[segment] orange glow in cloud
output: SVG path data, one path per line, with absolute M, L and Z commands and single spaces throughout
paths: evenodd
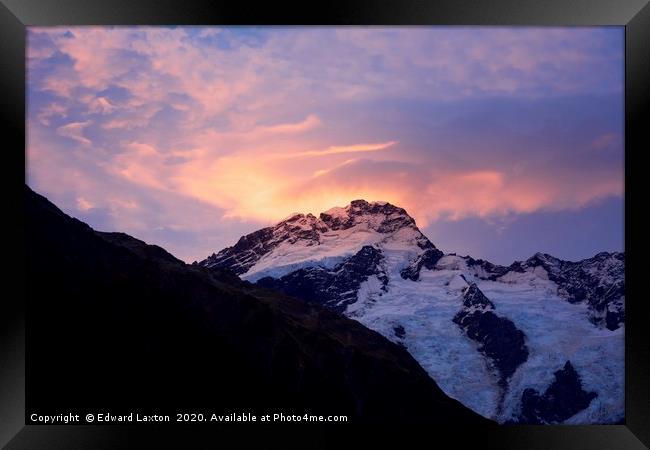
M 300 211 L 318 213 L 336 205 L 347 205 L 352 198 L 376 198 L 385 197 L 389 192 L 377 188 L 353 186 L 344 183 L 339 186 L 322 186 L 316 181 L 322 181 L 326 172 L 320 171 L 319 176 L 314 176 L 310 167 L 320 162 L 304 162 L 304 160 L 278 160 L 272 157 L 256 154 L 248 157 L 240 156 L 231 156 L 218 158 L 208 163 L 204 160 L 184 164 L 173 176 L 173 186 L 182 192 L 206 202 L 214 204 L 226 210 L 225 218 L 251 219 L 266 222 L 272 222 L 282 218 L 293 212 Z M 315 189 L 305 189 L 311 184 Z
M 198 148 L 190 151 L 161 153 L 151 145 L 138 142 L 134 142 L 127 145 L 128 150 L 115 157 L 114 173 L 134 183 L 148 187 L 182 194 L 225 209 L 224 217 L 266 222 L 278 220 L 294 211 L 304 211 L 316 214 L 336 205 L 347 205 L 351 199 L 359 198 L 382 199 L 387 198 L 398 204 L 402 197 L 395 191 L 361 181 L 355 184 L 341 183 L 335 186 L 327 182 L 327 173 L 357 160 L 347 160 L 340 164 L 335 159 L 349 152 L 374 150 L 386 148 L 395 143 L 365 144 L 345 146 L 329 146 L 327 152 L 305 155 L 297 151 L 301 159 L 277 158 L 277 154 L 254 151 L 233 155 L 220 155 Z M 333 169 L 312 170 L 323 164 L 323 158 L 332 159 Z M 171 156 L 183 156 L 183 163 L 170 165 L 164 163 Z M 305 160 L 304 156 L 319 156 Z
M 423 177 L 417 166 L 388 173 L 373 173 L 372 161 L 351 159 L 340 162 L 332 161 L 333 167 L 329 169 L 310 170 L 320 164 L 321 158 L 279 160 L 254 152 L 247 155 L 213 156 L 201 150 L 182 153 L 188 161 L 175 165 L 164 164 L 165 157 L 147 144 L 133 143 L 130 152 L 122 155 L 118 160 L 119 174 L 138 184 L 183 194 L 224 209 L 224 218 L 273 223 L 294 212 L 300 212 L 317 214 L 334 206 L 346 206 L 352 199 L 381 200 L 405 207 L 422 227 L 442 217 L 455 220 L 471 217 L 484 217 L 517 213 L 528 213 L 544 209 L 562 209 L 580 207 L 595 199 L 620 194 L 622 180 L 611 179 L 596 183 L 592 180 L 567 180 L 561 183 L 550 174 L 534 179 L 508 177 L 503 172 L 483 170 L 452 171 Z M 336 152 L 319 156 L 332 159 L 342 155 Z
M 46 192 L 56 192 L 60 199 L 71 198 L 76 211 L 108 210 L 115 229 L 152 229 L 159 226 L 218 234 L 239 220 L 272 224 L 293 212 L 318 213 L 355 199 L 384 200 L 405 208 L 423 226 L 441 219 L 486 218 L 548 210 L 577 209 L 603 197 L 623 195 L 622 169 L 616 164 L 623 152 L 622 133 L 604 112 L 616 109 L 574 105 L 583 96 L 620 94 L 621 63 L 604 35 L 596 30 L 496 29 L 410 29 L 334 28 L 257 30 L 265 37 L 253 46 L 239 29 L 76 27 L 70 29 L 32 29 L 28 34 L 29 103 L 29 176 Z M 165 209 L 160 218 L 147 220 L 148 210 Z M 216 45 L 211 39 L 227 39 L 230 45 Z M 569 103 L 553 103 L 568 94 Z M 563 112 L 572 104 L 570 117 Z

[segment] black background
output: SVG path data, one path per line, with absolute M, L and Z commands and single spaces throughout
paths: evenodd
M 2 303 L 0 346 L 0 446 L 10 442 L 7 448 L 159 448 L 150 441 L 156 439 L 172 447 L 187 448 L 200 437 L 212 448 L 227 438 L 237 438 L 242 445 L 247 439 L 278 435 L 286 445 L 294 442 L 305 448 L 324 446 L 327 437 L 349 444 L 349 426 L 275 425 L 273 429 L 237 426 L 223 427 L 89 426 L 25 426 L 24 320 L 26 315 L 22 287 L 37 280 L 24 280 L 22 242 L 22 211 L 19 203 L 25 178 L 25 27 L 32 25 L 52 26 L 57 25 L 270 24 L 371 25 L 624 25 L 626 29 L 626 154 L 625 176 L 626 310 L 626 424 L 615 426 L 514 426 L 485 430 L 469 430 L 462 427 L 441 429 L 433 425 L 425 429 L 363 429 L 362 441 L 394 437 L 396 448 L 410 448 L 409 441 L 417 435 L 432 447 L 461 447 L 468 444 L 481 448 L 574 449 L 634 449 L 650 445 L 650 395 L 648 389 L 650 374 L 650 355 L 648 351 L 648 305 L 642 277 L 645 249 L 641 241 L 645 201 L 640 178 L 645 170 L 643 155 L 649 149 L 647 125 L 650 71 L 650 5 L 643 0 L 609 1 L 604 0 L 556 1 L 510 0 L 489 1 L 449 0 L 442 2 L 407 0 L 396 1 L 362 0 L 313 3 L 285 6 L 275 3 L 197 1 L 109 0 L 2 0 L 0 7 L 0 51 L 2 55 L 0 77 L 0 111 L 3 130 L 3 178 L 7 181 L 3 199 L 3 260 L 6 265 Z

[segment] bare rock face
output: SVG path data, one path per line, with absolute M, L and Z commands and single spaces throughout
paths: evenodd
M 429 270 L 435 269 L 435 265 L 442 256 L 444 256 L 443 252 L 434 247 L 435 248 L 427 248 L 419 257 L 400 272 L 400 276 L 405 279 L 409 279 L 412 281 L 417 281 L 420 276 L 420 272 L 423 267 Z
M 325 306 L 337 312 L 343 312 L 349 304 L 356 302 L 358 287 L 372 275 L 378 276 L 386 286 L 388 279 L 380 265 L 383 257 L 381 251 L 371 246 L 364 246 L 358 253 L 331 269 L 316 267 L 302 268 L 280 278 L 264 277 L 256 282 L 260 286 L 278 290 L 288 295 Z
M 560 423 L 586 408 L 593 399 L 597 397 L 596 392 L 587 392 L 583 390 L 582 384 L 579 376 L 572 364 L 568 360 L 562 369 L 555 372 L 555 379 L 542 394 L 531 388 L 524 390 L 521 400 L 521 410 L 519 422 L 530 424 L 555 424 Z
M 502 387 L 506 387 L 508 378 L 512 375 L 519 366 L 527 360 L 529 351 L 525 343 L 525 334 L 517 328 L 511 320 L 496 315 L 494 305 L 480 290 L 474 282 L 463 292 L 463 307 L 454 317 L 453 322 L 457 324 L 462 328 L 469 338 L 479 343 L 479 351 L 485 354 L 496 368 L 499 374 L 499 383 Z

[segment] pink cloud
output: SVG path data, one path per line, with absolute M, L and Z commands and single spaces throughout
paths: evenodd
M 88 120 L 83 122 L 73 122 L 60 127 L 56 129 L 57 134 L 67 137 L 87 146 L 89 146 L 93 143 L 83 135 L 83 130 L 91 125 L 92 121 Z
M 96 97 L 89 101 L 89 111 L 93 113 L 108 114 L 115 110 L 117 108 L 105 97 Z
M 85 211 L 92 209 L 95 206 L 94 203 L 84 197 L 77 197 L 76 202 L 78 210 Z
M 48 126 L 50 125 L 50 119 L 54 117 L 60 117 L 65 118 L 67 115 L 67 108 L 59 103 L 50 103 L 39 110 L 37 114 L 37 118 L 43 125 Z

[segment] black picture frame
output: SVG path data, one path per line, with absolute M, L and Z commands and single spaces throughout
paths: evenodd
M 504 0 L 495 1 L 449 0 L 440 2 L 411 0 L 392 1 L 358 0 L 282 7 L 270 2 L 253 5 L 246 2 L 126 0 L 0 0 L 0 47 L 3 69 L 0 73 L 0 99 L 7 165 L 4 176 L 10 178 L 7 199 L 9 235 L 18 248 L 5 256 L 12 266 L 7 278 L 12 287 L 3 299 L 0 377 L 0 444 L 12 449 L 68 448 L 115 448 L 133 444 L 134 429 L 123 426 L 25 426 L 25 309 L 23 291 L 26 281 L 23 273 L 24 259 L 22 249 L 22 210 L 10 198 L 22 198 L 22 186 L 25 181 L 25 134 L 25 30 L 27 26 L 82 25 L 258 24 L 353 25 L 454 25 L 625 26 L 625 229 L 626 273 L 626 424 L 607 426 L 510 426 L 489 428 L 472 437 L 464 430 L 438 430 L 433 424 L 426 432 L 439 443 L 442 435 L 473 439 L 484 448 L 569 449 L 641 449 L 650 446 L 650 397 L 648 387 L 650 376 L 650 355 L 648 343 L 648 306 L 641 270 L 644 260 L 640 242 L 643 235 L 638 229 L 644 224 L 633 217 L 643 212 L 643 194 L 634 185 L 644 170 L 641 159 L 649 147 L 647 126 L 650 72 L 650 4 L 643 0 L 578 0 L 568 1 Z M 163 428 L 137 429 L 148 439 L 154 429 L 158 439 L 167 432 Z M 189 434 L 195 435 L 197 430 L 183 429 Z M 330 429 L 322 434 L 337 434 Z

